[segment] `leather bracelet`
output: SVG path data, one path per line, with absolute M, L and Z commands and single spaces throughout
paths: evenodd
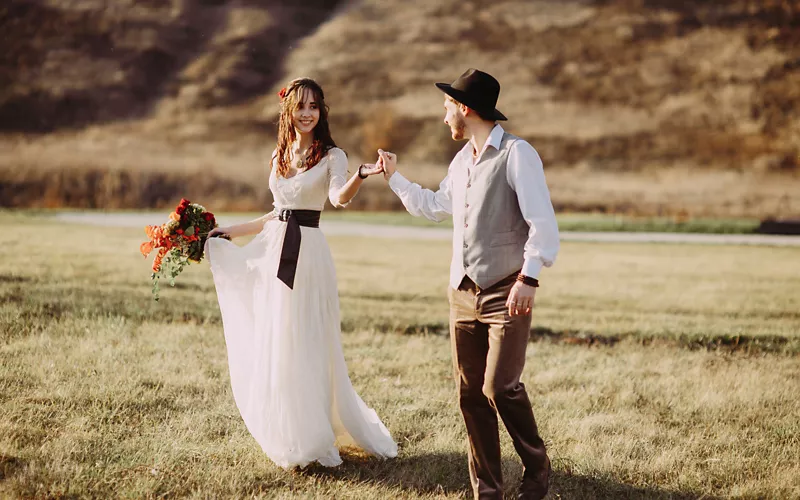
M 362 167 L 364 166 L 363 162 L 358 168 L 357 174 L 360 179 L 365 179 L 369 176 L 362 175 Z
M 517 275 L 516 281 L 521 282 L 526 285 L 534 287 L 539 287 L 539 283 L 538 279 L 526 276 L 521 273 Z

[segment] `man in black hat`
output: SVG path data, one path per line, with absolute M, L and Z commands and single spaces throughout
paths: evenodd
M 529 399 L 521 379 L 530 330 L 532 309 L 541 268 L 552 266 L 559 248 L 558 230 L 540 158 L 532 146 L 525 141 L 506 132 L 495 122 L 507 119 L 496 107 L 500 86 L 495 77 L 471 68 L 451 84 L 437 83 L 437 87 L 445 93 L 445 122 L 450 128 L 453 139 L 469 141 L 451 163 L 446 177 L 435 192 L 408 181 L 396 169 L 396 155 L 379 150 L 386 180 L 411 214 L 439 222 L 452 215 L 454 220 L 453 254 L 450 277 L 450 331 L 459 402 L 468 433 L 470 478 L 477 499 L 502 498 L 503 490 L 498 423 L 499 414 L 524 465 L 524 474 L 518 498 L 539 499 L 546 496 L 551 468 L 544 444 L 539 435 Z

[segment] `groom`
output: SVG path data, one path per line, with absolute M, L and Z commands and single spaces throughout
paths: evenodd
M 469 443 L 469 467 L 472 487 L 476 499 L 500 499 L 503 495 L 498 420 L 499 414 L 524 465 L 524 474 L 518 497 L 522 499 L 541 499 L 547 494 L 550 472 L 550 461 L 538 432 L 528 395 L 520 379 L 523 370 L 539 273 L 543 266 L 552 266 L 559 248 L 558 230 L 540 158 L 532 145 L 506 131 L 496 122 L 507 119 L 496 107 L 500 86 L 495 77 L 471 68 L 451 84 L 437 83 L 437 87 L 444 92 L 445 123 L 451 128 L 452 139 L 469 141 L 451 162 L 447 175 L 435 192 L 410 182 L 396 170 L 396 154 L 379 151 L 385 177 L 410 214 L 439 222 L 452 214 L 454 223 L 453 248 L 449 287 L 451 341 L 460 406 L 466 425 Z

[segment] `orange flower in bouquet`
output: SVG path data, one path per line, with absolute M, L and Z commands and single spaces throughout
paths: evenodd
M 149 240 L 140 244 L 140 251 L 146 258 L 152 251 L 157 251 L 152 266 L 153 295 L 155 300 L 159 300 L 159 279 L 167 278 L 172 287 L 175 283 L 175 279 L 190 262 L 199 262 L 204 256 L 204 245 L 210 231 L 217 226 L 214 215 L 199 204 L 193 203 L 186 199 L 182 199 L 180 203 L 169 216 L 169 222 L 159 226 L 146 226 L 145 231 Z

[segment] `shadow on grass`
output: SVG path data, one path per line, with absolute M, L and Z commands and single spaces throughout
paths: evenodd
M 663 335 L 645 335 L 633 332 L 619 335 L 604 335 L 586 331 L 568 330 L 558 331 L 545 327 L 535 327 L 531 329 L 530 343 L 545 342 L 578 346 L 607 346 L 612 347 L 622 341 L 634 342 L 639 345 L 646 347 L 675 347 L 690 350 L 704 350 L 714 352 L 720 352 L 742 354 L 764 354 L 762 353 L 792 355 L 800 351 L 800 340 L 779 335 L 748 335 L 744 334 L 726 335 L 689 335 L 685 334 Z
M 470 490 L 467 468 L 467 453 L 446 452 L 408 455 L 401 453 L 397 458 L 385 460 L 369 456 L 354 450 L 342 450 L 342 456 L 344 463 L 337 468 L 327 468 L 317 465 L 312 465 L 299 471 L 300 474 L 317 478 L 356 483 L 372 483 L 400 489 L 420 495 L 433 494 L 459 494 L 466 497 Z
M 27 277 L 21 276 L 5 273 L 0 273 L 0 283 L 11 283 L 15 284 L 24 283 L 31 281 L 31 279 Z
M 573 345 L 584 345 L 588 346 L 601 345 L 613 346 L 621 340 L 621 337 L 617 335 L 601 335 L 590 332 L 571 330 L 558 331 L 545 327 L 532 327 L 530 334 L 530 342 L 536 342 L 547 341 L 555 343 L 563 343 Z
M 694 500 L 700 498 L 707 500 L 716 500 L 720 497 L 704 495 L 699 493 L 679 492 L 649 487 L 641 487 L 618 482 L 612 478 L 608 478 L 574 475 L 555 470 L 551 481 L 550 492 L 547 498 L 558 498 L 566 500 L 572 499 L 576 500 L 591 499 L 619 499 Z
M 720 335 L 677 334 L 647 335 L 635 332 L 613 335 L 581 330 L 557 330 L 546 327 L 537 326 L 531 328 L 530 343 L 547 343 L 580 347 L 613 347 L 622 342 L 632 342 L 644 347 L 666 347 L 746 355 L 769 354 L 794 355 L 800 352 L 800 339 L 777 335 L 750 335 L 742 334 Z M 379 318 L 365 323 L 363 318 L 345 318 L 342 324 L 342 331 L 347 332 L 361 330 L 365 327 L 380 333 L 397 333 L 407 335 L 449 335 L 448 324 L 441 322 L 428 322 L 406 323 L 395 321 L 384 321 Z
M 0 454 L 0 481 L 4 480 L 14 474 L 19 470 L 23 468 L 25 464 L 22 460 L 16 457 Z
M 340 467 L 330 469 L 315 464 L 297 472 L 321 480 L 335 480 L 357 484 L 366 483 L 378 484 L 403 490 L 413 495 L 448 494 L 470 499 L 471 493 L 466 453 L 443 452 L 408 455 L 401 454 L 395 459 L 384 460 L 367 456 L 357 451 L 343 451 L 342 455 L 344 462 Z M 621 483 L 613 478 L 582 476 L 554 470 L 548 498 L 575 499 L 636 499 L 687 500 L 702 497 L 709 500 L 718 498 L 689 492 L 679 492 L 649 487 L 643 487 Z M 522 470 L 517 458 L 503 459 L 505 487 L 505 498 L 515 498 Z

